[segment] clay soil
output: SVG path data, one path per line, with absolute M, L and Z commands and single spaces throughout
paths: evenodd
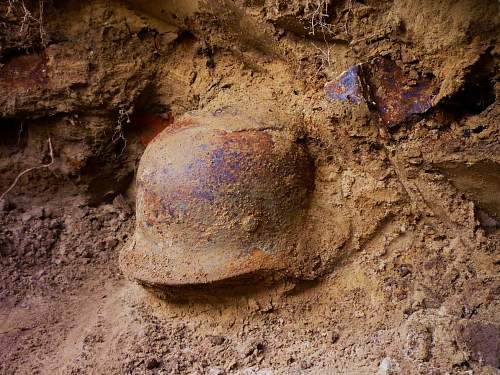
M 73 1 L 0 1 L 0 195 L 0 255 L 0 374 L 21 374 L 499 374 L 500 365 L 500 140 L 498 64 L 499 6 L 498 0 L 345 0 Z M 251 292 L 209 295 L 206 299 L 161 299 L 122 274 L 118 266 L 118 252 L 134 234 L 135 218 L 134 177 L 140 157 L 149 141 L 188 111 L 211 113 L 221 109 L 240 112 L 261 122 L 287 127 L 314 159 L 314 193 L 306 229 L 313 254 L 309 263 L 315 266 L 274 285 L 255 285 Z M 375 101 L 329 100 L 323 86 L 356 64 L 368 64 L 375 72 L 382 60 L 399 69 L 395 84 L 375 83 Z M 421 81 L 433 89 L 428 108 L 387 123 L 380 106 L 374 105 L 398 91 L 418 87 Z

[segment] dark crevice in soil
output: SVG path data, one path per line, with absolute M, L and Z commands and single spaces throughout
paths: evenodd
M 495 103 L 496 98 L 495 91 L 495 61 L 489 50 L 481 58 L 471 69 L 465 78 L 465 82 L 461 90 L 451 97 L 444 105 L 447 111 L 454 113 L 456 117 L 463 117 L 467 115 L 479 114 L 488 108 L 491 104 Z
M 0 137 L 0 156 L 2 151 L 1 148 L 8 147 L 9 149 L 14 146 L 14 147 L 21 146 L 25 138 L 26 132 L 26 126 L 23 121 L 12 119 L 4 119 L 0 118 L 0 129 L 2 129 L 2 137 Z

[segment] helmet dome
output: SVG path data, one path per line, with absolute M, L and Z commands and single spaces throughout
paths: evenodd
M 293 261 L 301 232 L 301 225 L 305 218 L 313 185 L 313 165 L 303 145 L 296 143 L 290 132 L 251 120 L 241 115 L 223 113 L 215 115 L 193 113 L 183 117 L 173 128 L 167 128 L 148 145 L 140 162 L 137 176 L 136 225 L 134 236 L 120 253 L 120 266 L 126 275 L 146 284 L 157 286 L 169 286 L 208 283 L 245 276 L 285 272 Z

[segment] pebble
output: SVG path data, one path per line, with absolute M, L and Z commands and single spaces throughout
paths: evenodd
M 400 273 L 402 277 L 404 277 L 411 273 L 410 269 L 407 266 L 403 265 L 400 268 Z
M 30 221 L 33 217 L 31 213 L 27 212 L 25 213 L 23 213 L 21 217 L 21 220 L 26 223 L 26 222 Z
M 43 207 L 43 216 L 46 218 L 53 218 L 54 216 L 54 211 L 53 209 L 49 207 L 45 207 L 44 209 Z
M 31 212 L 33 212 L 33 216 L 39 218 L 44 218 L 45 216 L 44 210 L 43 207 L 37 207 Z
M 56 219 L 52 219 L 49 224 L 49 228 L 52 229 L 56 229 L 60 227 L 60 222 Z
M 384 357 L 386 358 L 383 358 L 379 365 L 378 375 L 387 375 L 391 374 L 392 367 L 391 359 L 388 357 Z
M 302 360 L 300 363 L 300 367 L 303 371 L 304 370 L 311 368 L 313 365 L 313 363 L 307 360 Z
M 211 368 L 208 372 L 208 375 L 222 375 L 224 374 L 224 370 L 220 368 L 216 367 L 215 368 Z

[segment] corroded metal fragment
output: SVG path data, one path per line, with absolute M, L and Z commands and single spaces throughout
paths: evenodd
M 370 63 L 368 69 L 366 70 L 368 86 L 370 90 L 370 95 L 374 103 L 375 108 L 378 113 L 383 124 L 388 127 L 392 127 L 408 119 L 411 115 L 423 113 L 432 107 L 432 99 L 437 95 L 439 88 L 431 78 L 421 77 L 416 80 L 410 79 L 396 63 L 387 58 L 379 58 Z
M 378 58 L 368 63 L 358 64 L 350 68 L 334 80 L 325 85 L 326 96 L 333 101 L 348 101 L 353 104 L 365 103 L 378 114 L 380 120 L 384 126 L 391 128 L 405 121 L 413 115 L 423 113 L 432 107 L 432 100 L 438 94 L 439 88 L 433 78 L 423 77 L 412 79 L 393 61 L 387 58 Z
M 121 253 L 120 264 L 125 274 L 148 285 L 159 286 L 172 286 L 208 283 L 245 276 L 283 271 L 294 261 L 294 252 L 313 186 L 313 166 L 303 146 L 294 142 L 290 134 L 281 130 L 264 126 L 233 114 L 205 115 L 190 114 L 178 121 L 174 126 L 163 131 L 149 144 L 140 162 L 137 180 L 137 218 L 134 238 Z
M 325 91 L 328 98 L 332 100 L 344 101 L 348 101 L 354 104 L 359 104 L 365 101 L 365 91 L 366 91 L 363 74 L 361 73 L 362 67 L 360 63 L 351 67 L 340 75 L 336 80 L 329 82 L 325 85 Z

